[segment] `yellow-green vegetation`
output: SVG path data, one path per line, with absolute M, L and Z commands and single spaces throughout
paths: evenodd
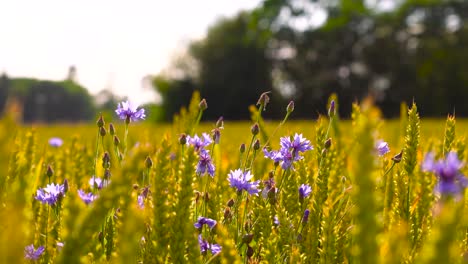
M 172 124 L 160 125 L 118 120 L 98 120 L 97 124 L 41 125 L 18 125 L 8 113 L 0 123 L 0 228 L 0 263 L 34 262 L 39 263 L 464 263 L 468 261 L 468 196 L 466 190 L 466 134 L 468 121 L 449 116 L 446 120 L 420 120 L 416 104 L 402 107 L 401 120 L 383 120 L 378 109 L 368 100 L 352 107 L 352 120 L 341 120 L 335 112 L 339 102 L 329 99 L 329 114 L 316 120 L 292 121 L 294 105 L 285 106 L 285 118 L 281 121 L 267 121 L 268 111 L 266 94 L 251 108 L 252 122 L 199 123 L 205 107 L 196 93 L 189 107 L 181 111 Z M 63 144 L 48 142 L 53 137 L 62 138 Z

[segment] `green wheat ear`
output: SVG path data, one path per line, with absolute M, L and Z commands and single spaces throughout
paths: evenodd
M 420 137 L 420 120 L 419 115 L 417 111 L 417 107 L 414 102 L 412 106 L 408 113 L 408 122 L 406 130 L 405 140 L 405 144 L 403 156 L 403 162 L 404 168 L 407 174 L 412 176 L 417 163 L 417 153 L 419 145 Z
M 445 131 L 444 143 L 443 148 L 443 156 L 444 156 L 452 150 L 455 140 L 455 123 L 456 125 L 455 117 L 452 115 L 448 115 L 446 122 Z

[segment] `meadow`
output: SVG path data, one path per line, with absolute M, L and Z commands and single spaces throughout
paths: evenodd
M 353 106 L 351 120 L 341 120 L 335 112 L 340 103 L 330 97 L 328 113 L 316 120 L 290 121 L 294 116 L 294 104 L 286 105 L 284 121 L 268 121 L 268 101 L 265 94 L 251 106 L 252 121 L 237 122 L 223 121 L 199 123 L 207 105 L 196 93 L 189 107 L 176 116 L 172 124 L 150 124 L 140 121 L 142 112 L 119 106 L 120 112 L 111 118 L 99 118 L 95 124 L 21 125 L 8 113 L 0 122 L 0 263 L 319 263 L 468 263 L 468 214 L 466 133 L 468 121 L 449 116 L 445 119 L 419 119 L 416 103 L 410 106 L 402 105 L 400 119 L 384 120 L 370 99 Z

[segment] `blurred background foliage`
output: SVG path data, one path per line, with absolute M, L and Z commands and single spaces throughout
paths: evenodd
M 163 71 L 150 77 L 153 85 L 162 98 L 162 104 L 146 106 L 152 114 L 151 121 L 170 121 L 183 105 L 187 105 L 194 91 L 199 90 L 202 97 L 207 99 L 209 107 L 203 118 L 215 120 L 221 115 L 228 119 L 249 119 L 248 105 L 255 101 L 262 92 L 271 90 L 271 98 L 267 118 L 280 118 L 284 112 L 283 106 L 290 100 L 297 102 L 293 118 L 308 118 L 315 117 L 326 108 L 327 99 L 332 93 L 336 93 L 341 104 L 340 116 L 349 117 L 352 103 L 371 94 L 386 118 L 397 117 L 400 111 L 400 103 L 417 101 L 421 116 L 439 117 L 454 112 L 459 116 L 468 115 L 468 48 L 468 1 L 413 0 L 264 0 L 256 9 L 241 12 L 234 16 L 221 19 L 210 28 L 204 38 L 193 42 Z M 0 109 L 4 109 L 8 99 L 19 101 L 23 106 L 23 120 L 45 122 L 88 120 L 98 112 L 111 113 L 121 99 L 107 90 L 92 98 L 87 91 L 73 80 L 73 73 L 77 70 L 72 67 L 66 79 L 59 82 L 10 78 L 4 73 L 0 79 Z

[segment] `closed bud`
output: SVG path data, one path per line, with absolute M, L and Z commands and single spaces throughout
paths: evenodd
M 223 117 L 222 116 L 220 117 L 219 118 L 216 123 L 216 128 L 223 129 L 221 128 L 225 128 L 224 127 Z
M 310 211 L 311 210 L 307 209 L 304 211 L 304 214 L 302 220 L 302 224 L 304 224 L 304 225 L 308 222 Z
M 402 160 L 403 150 L 402 151 L 393 157 L 392 156 L 392 161 L 396 163 L 398 163 Z
M 47 167 L 46 174 L 48 177 L 52 177 L 54 173 L 54 172 L 51 166 L 49 164 Z
M 258 123 L 255 123 L 251 128 L 251 132 L 253 135 L 257 135 L 259 132 L 259 127 Z
M 247 234 L 243 236 L 242 241 L 243 243 L 248 244 L 253 240 L 254 235 L 252 234 Z
M 104 176 L 104 180 L 105 178 L 106 182 L 111 178 L 111 173 L 109 169 L 105 169 Z
M 244 225 L 244 229 L 247 233 L 248 232 L 251 230 L 252 226 L 251 222 L 249 221 L 251 220 L 247 220 Z
M 331 118 L 335 116 L 335 102 L 333 99 L 330 104 L 330 106 L 328 112 L 329 117 Z
M 205 99 L 202 99 L 199 104 L 199 109 L 202 111 L 206 110 L 208 108 L 207 103 Z
M 227 202 L 227 206 L 229 207 L 232 207 L 234 205 L 234 201 L 235 200 L 231 199 Z
M 146 160 L 145 161 L 145 165 L 147 169 L 148 167 L 148 169 L 152 167 L 153 165 L 153 163 L 150 157 L 151 156 L 147 156 Z
M 324 146 L 327 150 L 328 149 L 330 148 L 332 143 L 332 140 L 333 139 L 329 138 L 325 141 Z
M 246 253 L 248 258 L 251 258 L 253 256 L 254 252 L 253 248 L 249 246 L 248 245 L 247 252 Z
M 265 109 L 267 104 L 269 103 L 270 99 L 268 95 L 268 93 L 271 93 L 269 92 L 265 92 L 261 94 L 257 102 L 257 105 L 259 105 L 263 108 Z
M 256 151 L 260 149 L 260 142 L 257 138 L 255 142 L 254 141 L 253 149 Z
M 102 164 L 103 168 L 109 168 L 110 166 L 110 157 L 108 152 L 105 152 L 102 159 Z
M 107 133 L 107 132 L 104 126 L 103 126 L 99 128 L 99 132 L 102 137 L 104 137 Z
M 120 141 L 117 135 L 114 135 L 113 141 L 114 145 L 114 146 L 118 147 L 120 143 Z
M 224 213 L 224 219 L 226 220 L 230 220 L 232 216 L 230 208 L 226 207 L 228 208 L 225 208 Z
M 240 147 L 240 149 L 239 149 L 241 154 L 245 152 L 246 148 L 245 144 L 243 142 Z
M 114 136 L 115 134 L 115 128 L 113 124 L 111 122 L 109 125 L 109 132 L 111 136 Z
M 138 190 L 139 189 L 139 185 L 137 184 L 133 184 L 133 186 L 132 186 L 134 190 Z
M 294 110 L 294 101 L 290 101 L 288 105 L 287 106 L 287 113 L 292 113 Z
M 220 136 L 220 130 L 218 128 L 214 128 L 216 129 L 213 129 L 212 134 L 213 132 L 212 137 L 215 144 L 219 144 Z
M 101 114 L 97 121 L 97 125 L 99 128 L 103 127 L 105 123 L 103 118 L 102 114 Z
M 65 193 L 68 192 L 69 188 L 69 183 L 67 179 L 65 179 L 63 183 L 64 187 L 64 191 Z
M 179 142 L 181 145 L 185 145 L 187 142 L 187 138 L 186 134 L 181 134 L 179 138 Z

